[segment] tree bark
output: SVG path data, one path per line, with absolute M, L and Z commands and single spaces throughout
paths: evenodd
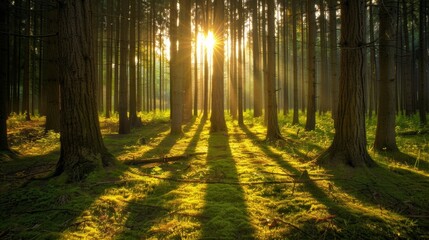
M 215 28 L 214 35 L 217 40 L 215 44 L 213 56 L 213 66 L 212 89 L 212 112 L 210 120 L 211 124 L 210 132 L 226 132 L 227 130 L 224 114 L 224 23 L 224 0 L 214 0 L 214 24 Z
M 266 71 L 268 75 L 266 79 L 267 91 L 268 91 L 267 114 L 267 131 L 266 140 L 271 141 L 279 139 L 282 139 L 278 124 L 277 107 L 276 97 L 275 80 L 275 68 L 276 64 L 275 53 L 275 25 L 274 20 L 275 10 L 274 1 L 269 0 L 267 1 L 268 9 L 268 30 L 267 39 L 268 47 L 267 45 L 268 52 L 267 61 L 268 59 Z
M 426 33 L 425 28 L 425 24 L 426 15 L 425 11 L 426 7 L 426 0 L 420 0 L 420 4 L 419 17 L 420 20 L 419 25 L 419 43 L 420 47 L 419 66 L 420 73 L 419 84 L 419 111 L 420 123 L 423 127 L 427 124 L 426 109 L 426 79 L 427 54 L 426 39 L 425 35 Z
M 171 134 L 182 134 L 182 116 L 183 112 L 182 103 L 182 80 L 179 74 L 179 70 L 177 58 L 177 14 L 178 16 L 177 7 L 177 0 L 170 0 L 170 24 L 169 28 L 171 45 L 170 46 L 170 74 L 171 98 Z
M 113 47 L 112 49 L 113 41 L 113 16 L 112 18 L 113 12 L 113 0 L 108 0 L 107 3 L 107 14 L 106 18 L 107 24 L 107 34 L 106 59 L 106 92 L 105 96 L 106 108 L 105 116 L 106 118 L 110 118 L 112 110 L 112 79 L 113 79 L 112 75 L 113 71 L 112 67 L 113 61 Z
M 128 19 L 129 15 L 129 0 L 121 0 L 121 25 L 120 56 L 120 65 L 119 94 L 119 134 L 126 134 L 130 133 L 130 122 L 128 116 L 128 85 L 127 62 L 128 55 L 129 31 L 129 23 Z
M 130 0 L 130 37 L 129 35 L 130 40 L 129 55 L 129 75 L 130 73 L 129 84 L 130 95 L 129 98 L 129 119 L 131 127 L 140 127 L 142 124 L 140 120 L 137 116 L 137 106 L 136 108 L 137 100 L 136 96 L 137 92 L 136 86 L 137 88 L 136 75 L 136 42 L 135 38 L 136 38 L 135 34 L 136 30 L 136 4 L 135 0 Z
M 379 151 L 397 151 L 398 149 L 396 143 L 395 133 L 396 101 L 396 85 L 395 62 L 396 32 L 397 4 L 395 0 L 384 0 L 380 6 L 380 10 L 379 14 L 380 18 L 380 24 L 379 35 L 380 43 L 379 50 L 380 70 L 379 93 L 379 102 L 377 124 L 374 146 L 375 149 Z
M 187 0 L 179 0 L 180 4 L 179 21 L 179 50 L 178 55 L 179 65 L 181 69 L 180 74 L 181 79 L 182 77 L 183 97 L 183 122 L 185 123 L 189 122 L 192 118 L 192 76 L 191 65 L 192 47 L 191 40 L 192 42 L 191 27 L 191 1 Z
M 46 92 L 48 93 L 46 99 L 47 100 L 46 117 L 45 132 L 51 130 L 55 132 L 60 132 L 60 110 L 59 79 L 59 75 L 58 48 L 58 35 L 53 37 L 49 37 L 45 39 L 45 45 L 43 49 L 45 54 L 46 60 L 44 66 L 44 81 L 46 84 Z M 47 15 L 47 27 L 46 32 L 51 33 L 58 32 L 58 18 L 57 11 L 51 10 Z M 50 0 L 49 2 L 52 6 L 56 6 L 56 0 Z
M 57 164 L 55 175 L 64 174 L 69 181 L 80 181 L 93 171 L 112 164 L 115 160 L 107 151 L 104 145 L 101 134 L 99 125 L 96 98 L 96 92 L 97 88 L 95 78 L 96 68 L 93 56 L 93 43 L 91 24 L 91 7 L 89 1 L 79 1 L 65 0 L 60 2 L 59 21 L 59 50 L 61 62 L 60 66 L 61 106 L 61 153 L 60 158 Z
M 7 132 L 8 102 L 7 94 L 8 88 L 7 84 L 8 70 L 8 43 L 9 39 L 8 35 L 4 34 L 0 34 L 0 151 L 9 151 L 9 147 L 8 143 Z M 5 33 L 9 31 L 8 27 L 9 5 L 9 1 L 0 1 L 0 31 Z
M 258 10 L 258 0 L 252 0 L 252 29 L 253 51 L 253 73 L 254 89 L 253 87 L 254 95 L 254 117 L 258 117 L 262 116 L 262 86 L 261 67 L 260 52 L 259 37 Z
M 315 119 L 316 105 L 316 81 L 317 83 L 316 74 L 316 56 L 315 52 L 316 40 L 316 28 L 315 11 L 315 7 L 314 0 L 307 0 L 307 20 L 308 28 L 307 51 L 307 61 L 308 77 L 307 90 L 308 88 L 307 97 L 307 116 L 305 128 L 306 131 L 310 131 L 315 129 L 315 125 L 316 121 Z
M 336 12 L 337 0 L 328 0 L 329 16 L 329 32 L 330 54 L 330 73 L 332 92 L 331 101 L 332 99 L 332 116 L 334 120 L 337 116 L 338 94 L 338 80 L 337 69 L 338 64 L 337 37 L 337 25 Z
M 341 67 L 339 83 L 339 101 L 337 117 L 335 120 L 335 133 L 333 142 L 326 152 L 321 155 L 317 160 L 319 164 L 329 164 L 333 165 L 344 164 L 354 167 L 365 166 L 371 166 L 375 164 L 369 155 L 366 148 L 365 105 L 364 95 L 365 83 L 365 69 L 364 65 L 365 57 L 365 13 L 365 0 L 341 0 Z
M 297 42 L 297 21 L 296 17 L 297 11 L 296 12 L 297 6 L 297 0 L 292 0 L 292 31 L 293 59 L 293 120 L 292 124 L 299 124 L 299 106 L 298 85 L 298 61 Z

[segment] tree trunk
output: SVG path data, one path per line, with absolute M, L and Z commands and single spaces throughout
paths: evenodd
M 59 20 L 59 36 L 60 42 L 59 48 L 61 63 L 60 62 L 61 107 L 61 153 L 60 158 L 57 164 L 56 175 L 64 174 L 69 181 L 78 181 L 84 178 L 91 172 L 104 166 L 108 166 L 114 162 L 113 156 L 108 153 L 104 145 L 101 134 L 99 125 L 96 98 L 96 82 L 95 80 L 96 68 L 93 56 L 93 42 L 91 25 L 90 6 L 89 1 L 79 1 L 65 0 L 60 3 Z
M 24 60 L 23 87 L 23 99 L 22 108 L 25 113 L 27 122 L 31 120 L 30 115 L 30 55 L 31 57 L 30 48 L 30 37 L 29 39 L 28 37 L 24 39 L 25 44 L 24 47 Z M 31 4 L 30 0 L 27 0 L 27 8 L 28 12 L 26 22 L 25 31 L 25 35 L 29 36 L 30 34 L 31 22 L 31 13 L 30 15 Z
M 9 39 L 8 34 L 0 34 L 0 151 L 9 151 L 8 139 L 7 138 L 7 131 L 8 101 L 7 94 L 8 88 L 7 84 L 8 70 L 8 45 Z M 0 32 L 6 33 L 9 31 L 8 27 L 9 5 L 9 1 L 0 1 Z
M 409 37 L 408 18 L 408 14 L 407 0 L 402 0 L 402 4 L 403 20 L 402 28 L 404 37 L 404 54 L 402 64 L 403 74 L 403 78 L 405 87 L 404 91 L 405 113 L 406 116 L 410 116 L 413 114 L 412 103 L 412 80 L 411 78 L 412 66 Z
M 244 23 L 243 16 L 243 11 L 242 0 L 239 0 L 238 3 L 237 9 L 238 13 L 238 18 L 236 26 L 237 28 L 238 53 L 237 72 L 237 83 L 238 97 L 238 109 L 237 107 L 238 115 L 238 124 L 240 125 L 244 125 L 243 112 L 243 80 L 244 82 L 243 75 L 243 46 L 242 42 L 243 38 L 243 21 Z
M 227 130 L 224 114 L 224 23 L 224 0 L 214 0 L 214 26 L 216 26 L 214 33 L 214 36 L 217 40 L 215 44 L 215 49 L 213 57 L 212 97 L 212 104 L 211 125 L 210 132 L 226 132 Z
M 259 32 L 258 15 L 258 0 L 252 0 L 252 29 L 253 51 L 253 71 L 254 89 L 253 87 L 254 95 L 254 117 L 258 117 L 262 116 L 262 84 L 260 60 Z
M 305 130 L 310 131 L 315 129 L 316 95 L 317 92 L 316 87 L 316 56 L 315 52 L 316 40 L 316 28 L 315 11 L 315 7 L 314 0 L 307 0 L 307 20 L 308 28 L 307 51 L 307 58 L 308 80 L 307 87 L 308 91 L 307 100 L 307 117 L 306 121 Z
M 383 4 L 381 5 L 379 14 L 380 18 L 379 39 L 380 39 L 379 54 L 380 65 L 379 98 L 379 102 L 377 124 L 374 148 L 379 151 L 397 151 L 398 149 L 396 143 L 395 135 L 396 99 L 395 58 L 396 36 L 396 32 L 397 4 L 395 0 L 384 0 Z
M 420 73 L 419 84 L 419 111 L 420 123 L 423 127 L 427 124 L 426 109 L 426 86 L 425 88 L 426 82 L 426 75 L 427 53 L 425 31 L 425 23 L 426 15 L 425 11 L 426 7 L 426 0 L 420 0 L 420 4 L 419 17 L 420 20 L 419 25 L 419 43 L 420 47 L 419 66 Z
M 363 47 L 365 43 L 365 20 L 364 16 L 365 6 L 365 0 L 341 0 L 341 66 L 339 87 L 339 101 L 337 117 L 335 120 L 335 131 L 334 140 L 328 150 L 317 159 L 318 163 L 325 164 L 325 163 L 334 165 L 343 164 L 354 167 L 363 166 L 371 166 L 375 164 L 369 155 L 366 148 L 365 107 L 364 105 L 365 73 L 364 63 L 365 59 L 365 48 Z
M 47 96 L 46 101 L 47 99 L 46 118 L 45 131 L 53 130 L 55 132 L 60 132 L 60 118 L 59 83 L 59 79 L 58 44 L 58 37 L 57 36 L 53 37 L 49 37 L 45 39 L 45 45 L 43 49 L 45 54 L 44 55 L 46 59 L 44 66 L 44 75 L 46 86 Z M 58 31 L 58 20 L 57 11 L 51 11 L 47 15 L 47 25 L 46 33 L 53 33 Z M 49 2 L 52 6 L 56 6 L 56 0 L 50 0 Z
M 192 47 L 191 40 L 192 42 L 191 27 L 191 0 L 179 0 L 180 4 L 179 21 L 179 49 L 178 56 L 180 56 L 179 60 L 179 65 L 181 69 L 180 77 L 182 78 L 183 94 L 184 94 L 183 101 L 183 122 L 185 123 L 189 122 L 192 118 L 192 76 L 191 65 Z
M 209 75 L 208 56 L 208 52 L 206 46 L 204 49 L 204 93 L 203 114 L 203 118 L 207 120 L 208 114 L 208 101 L 209 95 L 208 97 L 209 79 Z M 208 36 L 209 26 L 210 28 L 209 22 L 210 17 L 209 19 L 210 2 L 212 1 L 206 1 L 205 8 L 204 21 L 204 32 L 206 37 Z
M 182 80 L 179 74 L 180 69 L 178 65 L 177 54 L 177 19 L 177 0 L 170 0 L 170 24 L 169 28 L 171 45 L 170 46 L 170 74 L 171 98 L 171 134 L 182 134 L 182 116 L 183 112 L 182 103 Z
M 298 85 L 298 61 L 297 42 L 297 22 L 296 18 L 297 10 L 296 12 L 297 4 L 297 0 L 292 0 L 292 31 L 293 59 L 293 120 L 292 124 L 299 124 L 299 106 Z
M 338 81 L 337 68 L 338 64 L 337 41 L 337 25 L 336 12 L 337 0 L 328 0 L 329 16 L 329 32 L 330 54 L 330 73 L 332 92 L 331 91 L 332 97 L 331 95 L 332 105 L 332 116 L 334 120 L 337 116 L 338 94 Z
M 112 18 L 113 10 L 113 0 L 108 0 L 107 3 L 107 14 L 106 18 L 107 24 L 107 34 L 106 59 L 106 95 L 105 93 L 106 109 L 105 116 L 106 118 L 110 118 L 112 110 L 112 72 L 113 56 L 112 58 L 113 50 L 112 46 L 113 44 L 113 16 Z
M 121 35 L 120 37 L 121 16 L 120 12 L 121 1 L 117 1 L 116 8 L 117 17 L 116 19 L 115 40 L 115 63 L 114 76 L 115 74 L 113 91 L 114 93 L 114 104 L 113 111 L 115 112 L 119 112 L 119 93 L 120 75 L 119 71 L 120 67 L 120 41 Z
M 328 78 L 328 59 L 327 46 L 326 25 L 327 19 L 326 21 L 325 6 L 325 0 L 320 0 L 320 5 L 319 3 L 320 9 L 319 23 L 320 31 L 320 70 L 321 68 L 320 75 L 320 109 L 319 109 L 321 113 L 325 113 L 331 109 L 331 94 L 329 90 L 331 83 Z
M 275 25 L 274 20 L 275 10 L 274 1 L 269 0 L 267 1 L 268 9 L 268 28 L 267 41 L 268 45 L 267 68 L 266 70 L 267 74 L 266 82 L 268 94 L 267 111 L 267 131 L 266 140 L 271 141 L 279 139 L 282 139 L 278 124 L 277 107 L 276 97 L 275 80 L 275 68 L 276 64 L 275 53 Z
M 130 133 L 130 122 L 128 116 L 128 86 L 127 63 L 128 53 L 129 27 L 129 23 L 128 19 L 129 15 L 129 0 L 121 0 L 121 26 L 120 57 L 120 68 L 119 91 L 119 134 L 126 134 Z
M 129 99 L 129 119 L 131 127 L 138 127 L 142 125 L 141 121 L 137 116 L 137 112 L 136 103 L 137 105 L 136 90 L 136 61 L 135 62 L 136 54 L 136 42 L 135 38 L 136 38 L 135 34 L 136 26 L 136 4 L 135 0 L 130 0 L 130 42 L 129 53 L 130 51 L 129 58 L 129 72 L 130 76 L 129 85 L 130 94 Z

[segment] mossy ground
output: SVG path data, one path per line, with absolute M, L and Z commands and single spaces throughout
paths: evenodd
M 116 167 L 92 174 L 84 182 L 64 184 L 60 179 L 34 180 L 48 174 L 54 167 L 59 155 L 59 135 L 54 133 L 43 134 L 43 118 L 35 118 L 30 122 L 26 122 L 17 115 L 8 121 L 12 148 L 21 154 L 17 160 L 3 157 L 0 163 L 0 238 L 7 239 L 253 239 L 429 239 L 429 152 L 428 135 L 398 136 L 398 145 L 402 154 L 375 153 L 371 147 L 375 130 L 375 120 L 368 120 L 368 149 L 379 166 L 369 169 L 352 169 L 344 167 L 324 169 L 314 165 L 314 159 L 329 146 L 333 136 L 332 121 L 329 114 L 318 117 L 317 130 L 306 133 L 303 128 L 304 116 L 300 119 L 301 125 L 290 125 L 291 117 L 280 116 L 281 130 L 287 140 L 268 144 L 264 141 L 265 131 L 260 119 L 251 119 L 251 113 L 246 113 L 245 127 L 240 127 L 232 119 L 227 119 L 228 133 L 209 134 L 210 122 L 197 118 L 184 127 L 184 133 L 178 137 L 169 134 L 168 114 L 142 115 L 144 126 L 127 135 L 117 135 L 117 118 L 100 120 L 105 143 L 110 152 L 121 162 L 134 159 L 190 154 L 188 158 L 172 162 L 130 166 L 121 163 Z M 418 129 L 418 120 L 398 117 L 397 132 Z

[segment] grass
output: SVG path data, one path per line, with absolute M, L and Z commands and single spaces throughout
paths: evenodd
M 311 161 L 328 147 L 333 137 L 332 121 L 329 114 L 318 116 L 316 131 L 304 132 L 305 115 L 300 114 L 300 125 L 291 125 L 291 116 L 280 115 L 280 128 L 287 141 L 268 144 L 264 141 L 265 133 L 261 118 L 254 119 L 248 111 L 245 117 L 245 127 L 241 127 L 234 121 L 227 119 L 228 133 L 209 134 L 210 122 L 197 118 L 184 127 L 184 133 L 176 137 L 169 134 L 168 114 L 162 113 L 141 115 L 144 126 L 127 135 L 117 135 L 117 118 L 100 119 L 105 144 L 109 150 L 120 162 L 135 159 L 192 154 L 179 161 L 132 166 L 121 164 L 115 168 L 93 174 L 81 183 L 64 184 L 58 179 L 34 180 L 51 172 L 59 156 L 59 134 L 43 132 L 43 118 L 35 118 L 30 122 L 26 122 L 19 116 L 12 117 L 8 123 L 12 148 L 21 154 L 16 160 L 3 158 L 0 162 L 0 218 L 0 238 L 7 239 L 264 239 L 429 239 L 429 146 L 425 134 L 397 136 L 397 141 L 402 154 L 375 153 L 371 146 L 375 131 L 375 119 L 368 120 L 368 150 L 379 166 L 369 169 L 352 169 L 343 167 L 330 169 L 319 168 Z M 418 119 L 399 117 L 397 123 L 397 133 L 419 129 Z

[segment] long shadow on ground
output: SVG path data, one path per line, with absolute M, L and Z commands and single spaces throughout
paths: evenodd
M 310 180 L 302 184 L 302 187 L 297 190 L 309 192 L 313 198 L 326 207 L 329 215 L 326 219 L 308 220 L 301 223 L 300 229 L 291 228 L 290 235 L 285 237 L 300 239 L 316 239 L 321 237 L 329 239 L 384 239 L 395 239 L 399 237 L 398 233 L 402 234 L 401 237 L 410 238 L 420 237 L 420 229 L 411 229 L 401 222 L 397 222 L 392 225 L 386 224 L 383 215 L 378 213 L 372 213 L 349 207 L 343 202 L 339 201 L 331 194 L 321 188 L 314 182 Z M 276 154 L 265 145 L 260 144 L 256 145 L 279 166 L 284 169 L 294 174 L 299 174 L 301 171 L 286 161 L 280 154 Z M 257 141 L 259 138 L 246 127 L 244 125 L 242 129 L 248 137 Z M 384 173 L 390 175 L 391 180 L 394 178 L 393 173 Z M 384 229 L 382 228 L 390 225 L 390 229 Z M 345 181 L 342 185 L 348 185 Z M 292 200 L 293 196 L 288 197 Z M 372 203 L 376 208 L 378 207 Z
M 129 202 L 125 210 L 128 217 L 125 223 L 125 230 L 116 239 L 143 239 L 152 237 L 167 238 L 180 238 L 179 231 L 175 233 L 170 232 L 171 229 L 162 229 L 156 230 L 152 229 L 156 224 L 169 217 L 174 217 L 181 214 L 178 212 L 174 212 L 169 206 L 169 202 L 177 197 L 173 192 L 183 184 L 173 180 L 182 179 L 190 167 L 185 163 L 179 162 L 173 167 L 168 164 L 164 164 L 160 165 L 163 171 L 171 173 L 164 181 L 159 184 L 154 186 L 153 189 L 145 193 L 147 195 L 142 199 L 135 199 Z M 167 135 L 161 142 L 158 147 L 148 152 L 142 157 L 151 157 L 152 154 L 162 152 L 166 153 L 173 148 L 180 136 L 178 135 Z M 201 120 L 185 151 L 187 153 L 193 153 L 196 147 L 205 123 L 205 121 Z M 186 128 L 190 129 L 191 123 Z M 193 216 L 184 216 L 188 218 Z M 173 169 L 177 171 L 171 171 Z
M 205 204 L 203 213 L 208 219 L 203 222 L 203 233 L 202 238 L 207 239 L 249 239 L 253 238 L 254 230 L 250 222 L 244 195 L 244 191 L 240 185 L 214 184 L 208 184 L 205 196 Z M 234 158 L 233 158 L 229 144 L 229 137 L 222 133 L 212 133 L 208 140 L 208 148 L 207 163 L 210 173 L 208 181 L 225 181 L 238 182 L 239 180 Z

